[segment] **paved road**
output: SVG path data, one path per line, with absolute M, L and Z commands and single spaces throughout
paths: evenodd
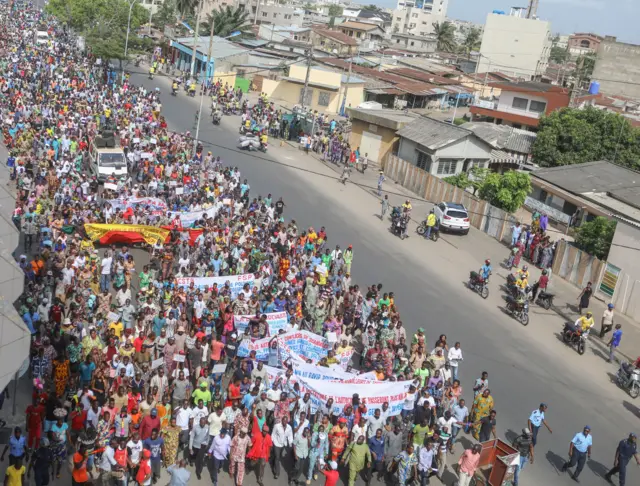
M 424 325 L 431 346 L 440 333 L 447 333 L 450 342 L 461 341 L 465 359 L 461 367 L 462 382 L 468 402 L 473 381 L 483 369 L 489 372 L 492 392 L 496 402 L 499 436 L 510 438 L 525 425 L 529 413 L 542 401 L 549 403 L 548 420 L 554 431 L 552 436 L 542 431 L 536 451 L 536 463 L 526 469 L 521 478 L 521 485 L 556 484 L 573 484 L 569 477 L 558 472 L 566 455 L 570 438 L 587 424 L 592 427 L 594 438 L 593 458 L 581 476 L 582 485 L 603 484 L 602 476 L 610 465 L 617 442 L 631 430 L 638 430 L 639 407 L 628 396 L 611 384 L 600 359 L 589 353 L 579 357 L 556 338 L 563 321 L 555 315 L 535 315 L 530 326 L 523 328 L 500 310 L 499 273 L 493 277 L 491 296 L 485 301 L 462 287 L 469 270 L 478 267 L 488 251 L 497 251 L 496 243 L 474 231 L 467 238 L 477 238 L 477 254 L 467 251 L 468 244 L 453 246 L 442 241 L 434 244 L 413 237 L 402 242 L 388 233 L 388 225 L 377 218 L 378 201 L 366 191 L 351 185 L 343 186 L 335 182 L 335 173 L 292 148 L 273 145 L 267 156 L 254 157 L 250 154 L 235 152 L 238 119 L 225 118 L 221 127 L 215 127 L 203 120 L 199 138 L 227 148 L 206 147 L 229 164 L 236 165 L 249 180 L 252 194 L 284 196 L 287 217 L 296 219 L 300 227 L 325 225 L 330 244 L 355 245 L 354 278 L 362 286 L 383 282 L 385 291 L 394 291 L 401 310 L 402 320 L 410 333 Z M 163 110 L 171 128 L 178 131 L 191 130 L 198 100 L 166 96 Z M 169 82 L 159 77 L 150 82 L 145 76 L 134 76 L 134 80 L 150 88 L 158 86 L 168 94 Z M 631 469 L 627 480 L 630 485 L 639 479 L 639 472 Z M 456 478 L 448 471 L 444 476 L 444 484 L 452 485 Z M 194 478 L 191 484 L 210 484 L 208 478 L 198 482 Z M 277 483 L 267 474 L 267 486 L 273 486 Z
M 414 237 L 401 243 L 376 216 L 378 202 L 368 191 L 348 185 L 344 187 L 332 179 L 336 174 L 293 149 L 273 143 L 269 155 L 258 157 L 234 151 L 238 120 L 226 117 L 221 127 L 214 127 L 203 118 L 199 137 L 218 146 L 204 147 L 222 157 L 225 163 L 236 165 L 249 180 L 253 195 L 270 193 L 285 198 L 287 217 L 296 219 L 300 227 L 325 225 L 327 229 L 330 244 L 355 245 L 354 278 L 362 286 L 382 281 L 385 291 L 395 291 L 399 303 L 403 322 L 410 332 L 424 325 L 430 344 L 434 343 L 439 333 L 447 333 L 450 342 L 461 340 L 466 359 L 461 368 L 462 382 L 468 401 L 473 381 L 483 369 L 488 371 L 498 414 L 498 430 L 501 436 L 510 438 L 525 425 L 529 413 L 542 401 L 549 403 L 548 419 L 554 432 L 551 437 L 544 431 L 536 451 L 537 462 L 523 474 L 522 484 L 571 484 L 571 480 L 558 472 L 566 455 L 570 438 L 586 424 L 592 427 L 594 438 L 593 458 L 581 477 L 583 485 L 602 484 L 602 476 L 610 465 L 617 442 L 631 430 L 638 430 L 639 407 L 625 393 L 613 386 L 600 360 L 590 353 L 580 356 L 560 343 L 557 335 L 563 321 L 555 315 L 534 316 L 532 325 L 524 328 L 500 311 L 501 299 L 497 288 L 499 276 L 492 283 L 492 294 L 486 302 L 463 288 L 469 269 L 477 267 L 484 258 L 483 250 L 473 254 L 446 244 L 433 245 Z M 171 128 L 180 131 L 191 129 L 198 101 L 167 96 L 163 110 Z M 168 92 L 167 79 L 149 80 L 140 75 L 135 81 Z M 479 248 L 499 246 L 475 231 L 470 238 L 486 238 L 478 243 Z M 281 167 L 269 159 L 298 168 Z M 445 475 L 445 484 L 451 484 L 454 477 Z M 638 475 L 637 471 L 631 471 L 631 478 Z

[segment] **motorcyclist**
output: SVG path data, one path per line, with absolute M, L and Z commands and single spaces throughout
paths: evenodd
M 191 80 L 190 84 L 189 85 L 189 93 L 191 96 L 195 96 L 196 86 L 196 84 L 194 80 Z
M 528 285 L 528 281 L 526 273 L 522 272 L 520 272 L 516 281 L 515 282 L 516 287 L 518 287 L 522 292 Z
M 155 73 L 155 69 L 152 65 L 149 69 L 149 76 L 152 80 Z
M 426 238 L 429 239 L 432 231 L 436 224 L 437 220 L 433 209 L 431 209 L 431 210 L 427 217 L 426 222 Z
M 524 264 L 520 272 L 522 276 L 524 274 L 527 280 L 530 278 L 530 274 L 528 270 L 528 266 Z
M 175 79 L 172 84 L 172 90 L 174 94 L 177 94 L 178 88 L 178 83 Z
M 265 150 L 268 144 L 268 136 L 266 132 L 267 131 L 263 132 L 260 138 L 261 147 Z
M 548 276 L 548 272 L 545 268 L 542 272 L 541 276 L 537 282 L 533 285 L 531 301 L 535 301 L 538 291 L 542 290 L 544 292 L 547 288 L 549 280 Z
M 487 282 L 492 271 L 491 263 L 490 259 L 486 259 L 488 260 L 485 260 L 484 264 L 480 269 L 479 273 L 482 278 L 485 282 Z
M 407 214 L 410 218 L 411 209 L 412 211 L 412 206 L 409 199 L 407 199 L 402 205 L 402 207 L 403 213 L 407 213 Z

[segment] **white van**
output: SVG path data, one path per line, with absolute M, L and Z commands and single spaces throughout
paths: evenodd
M 47 31 L 36 31 L 35 41 L 37 45 L 44 45 L 48 44 L 49 40 L 49 35 Z

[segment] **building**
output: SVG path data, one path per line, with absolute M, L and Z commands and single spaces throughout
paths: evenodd
M 446 17 L 447 13 L 449 0 L 398 0 L 396 10 L 414 8 L 419 9 L 432 14 Z
M 515 79 L 498 72 L 486 73 L 467 73 L 458 77 L 458 81 L 460 81 L 461 85 L 469 89 L 473 92 L 476 99 L 482 98 L 489 99 L 496 99 L 501 95 L 501 90 L 493 85 L 496 83 L 513 81 Z
M 596 34 L 590 33 L 575 33 L 570 35 L 568 41 L 568 49 L 571 54 L 576 56 L 581 55 L 596 53 L 600 45 L 604 38 Z
M 336 30 L 332 30 L 321 27 L 314 27 L 311 36 L 311 41 L 315 49 L 342 57 L 350 56 L 356 53 L 358 44 L 355 38 Z
M 213 83 L 220 79 L 223 84 L 228 83 L 232 85 L 235 83 L 235 74 L 233 67 L 242 55 L 248 52 L 249 50 L 215 35 L 212 44 L 212 58 L 207 63 L 207 57 L 209 45 L 209 36 L 199 37 L 196 47 L 195 73 L 201 79 L 213 77 Z M 170 41 L 170 49 L 169 58 L 171 62 L 175 63 L 180 70 L 189 71 L 192 60 L 194 43 L 194 37 L 183 37 Z
M 614 95 L 640 99 L 640 45 L 618 42 L 613 38 L 605 37 L 598 50 L 595 66 L 591 79 L 600 83 L 600 90 L 607 95 Z
M 432 36 L 428 37 L 424 36 L 419 36 L 408 34 L 395 33 L 391 35 L 391 40 L 387 43 L 394 48 L 424 54 L 435 53 L 437 46 L 437 39 Z
M 397 132 L 406 125 L 421 117 L 411 112 L 405 113 L 401 111 L 381 109 L 380 110 L 351 108 L 348 113 L 352 123 L 350 141 L 351 147 L 359 147 L 362 155 L 366 154 L 371 162 L 381 164 L 385 161 L 388 155 L 397 152 L 400 138 Z
M 254 22 L 258 24 L 269 24 L 286 26 L 291 25 L 302 26 L 305 13 L 305 9 L 292 5 L 282 5 L 274 0 L 253 1 L 249 0 L 240 0 L 238 6 L 242 8 L 249 14 L 248 19 L 250 22 Z
M 269 41 L 280 42 L 287 40 L 305 43 L 309 43 L 311 35 L 311 27 L 302 27 L 294 25 L 288 25 L 284 26 L 271 24 L 261 24 L 259 26 L 258 37 Z
M 316 110 L 321 113 L 339 114 L 345 91 L 347 92 L 345 107 L 357 106 L 364 101 L 364 80 L 352 74 L 350 78 L 345 74 L 337 72 L 318 66 L 313 66 L 310 71 L 309 81 L 304 104 L 312 110 Z M 261 92 L 266 93 L 268 97 L 279 100 L 292 107 L 302 102 L 302 98 L 307 70 L 307 66 L 294 64 L 289 67 L 289 75 L 276 80 L 263 79 Z
M 336 27 L 344 34 L 355 39 L 360 48 L 364 50 L 376 50 L 381 44 L 385 35 L 385 31 L 377 25 L 360 22 L 344 22 Z
M 472 116 L 472 121 L 490 121 L 500 124 L 510 125 L 516 128 L 522 128 L 535 131 L 537 127 L 542 114 L 548 114 L 558 109 L 569 106 L 570 95 L 567 89 L 560 86 L 530 81 L 532 82 L 505 82 L 492 84 L 495 88 L 500 90 L 500 95 L 497 101 L 490 99 L 486 100 L 478 99 L 474 102 L 470 109 Z
M 397 133 L 400 138 L 398 152 L 398 157 L 437 177 L 444 177 L 458 174 L 467 171 L 473 167 L 488 167 L 491 157 L 492 147 L 469 130 L 451 124 L 426 117 L 422 117 L 406 125 Z
M 446 21 L 446 16 L 433 13 L 424 9 L 413 7 L 405 7 L 407 8 L 397 9 L 392 12 L 391 33 L 398 33 L 426 36 L 434 33 L 434 24 Z
M 483 33 L 480 51 L 481 58 L 478 67 L 478 73 L 499 71 L 512 76 L 528 80 L 537 79 L 546 71 L 552 43 L 551 26 L 550 22 L 534 19 L 523 18 L 513 15 L 505 15 L 494 13 L 490 13 L 487 18 Z
M 532 132 L 516 128 L 506 125 L 497 125 L 493 123 L 485 122 L 471 122 L 461 125 L 461 127 L 472 131 L 479 137 L 493 147 L 491 158 L 490 166 L 492 170 L 499 171 L 515 169 L 533 168 L 531 161 L 532 146 L 536 139 L 536 134 Z
M 572 219 L 578 227 L 583 221 L 588 221 L 597 216 L 612 218 L 618 221 L 604 271 L 598 280 L 593 282 L 596 296 L 614 303 L 617 311 L 640 321 L 640 260 L 637 255 L 640 244 L 640 173 L 605 161 L 599 161 L 581 164 L 544 169 L 533 172 L 531 178 L 534 190 L 530 197 L 538 204 L 544 204 L 539 210 L 546 211 L 552 219 L 568 221 Z

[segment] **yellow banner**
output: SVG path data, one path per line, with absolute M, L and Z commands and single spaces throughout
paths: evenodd
M 142 225 L 114 224 L 85 224 L 85 230 L 90 239 L 94 241 L 101 239 L 106 234 L 111 231 L 126 232 L 133 232 L 141 234 L 147 244 L 153 245 L 159 242 L 165 243 L 164 242 L 170 233 L 169 230 L 157 227 Z

